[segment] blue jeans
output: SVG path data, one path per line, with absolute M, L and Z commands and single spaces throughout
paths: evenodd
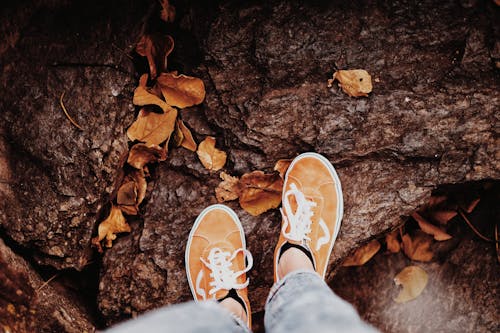
M 355 310 L 351 305 L 334 294 L 320 276 L 313 272 L 307 271 L 296 271 L 288 275 L 272 287 L 265 307 L 265 331 L 271 333 L 320 332 L 378 332 L 375 329 L 362 321 Z M 189 333 L 194 332 L 217 333 L 222 332 L 236 332 L 241 333 L 250 331 L 244 322 L 213 301 L 199 303 L 191 302 L 165 307 L 148 313 L 138 318 L 120 324 L 106 331 L 110 333 L 181 332 Z

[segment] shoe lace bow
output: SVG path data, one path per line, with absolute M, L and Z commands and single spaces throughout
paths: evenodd
M 285 192 L 283 199 L 283 206 L 280 210 L 283 218 L 282 233 L 288 240 L 299 242 L 307 241 L 311 241 L 309 234 L 311 231 L 312 218 L 314 215 L 312 208 L 317 206 L 316 202 L 311 200 L 307 200 L 303 192 L 300 191 L 294 183 L 291 183 L 289 190 Z M 322 218 L 320 218 L 319 223 L 324 235 L 318 239 L 315 249 L 319 250 L 320 247 L 328 242 L 330 238 L 330 233 L 326 224 Z M 290 196 L 294 196 L 297 206 L 295 213 L 292 209 L 289 198 Z M 288 227 L 290 227 L 289 233 L 285 231 Z
M 220 248 L 215 247 L 210 250 L 206 261 L 204 258 L 199 258 L 210 271 L 210 276 L 211 280 L 208 284 L 212 287 L 209 291 L 209 295 L 215 295 L 219 290 L 241 289 L 246 288 L 249 283 L 249 278 L 243 283 L 237 283 L 237 278 L 244 274 L 250 270 L 253 264 L 253 259 L 251 253 L 246 249 L 240 248 L 236 250 L 231 254 L 230 252 L 221 250 Z M 243 252 L 247 260 L 247 266 L 242 270 L 235 272 L 231 269 L 233 259 L 235 259 L 239 252 Z M 196 291 L 205 300 L 207 297 L 205 290 L 199 286 L 203 275 L 203 270 L 200 270 L 196 283 Z

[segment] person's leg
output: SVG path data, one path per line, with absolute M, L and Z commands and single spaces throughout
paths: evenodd
M 218 333 L 222 332 L 233 333 L 246 333 L 250 332 L 247 327 L 245 322 L 236 317 L 222 306 L 213 301 L 207 301 L 198 303 L 192 302 L 164 307 L 147 313 L 136 318 L 117 325 L 107 330 L 106 333 L 125 333 L 168 332 L 191 333 L 205 332 L 206 333 Z
M 286 174 L 282 200 L 283 206 L 282 211 L 283 219 L 281 232 L 275 252 L 274 265 L 275 284 L 271 291 L 266 305 L 265 318 L 265 325 L 267 333 L 320 332 L 375 332 L 376 330 L 362 321 L 352 306 L 335 295 L 324 281 L 329 258 L 340 227 L 343 211 L 343 202 L 340 181 L 332 165 L 322 156 L 312 153 L 307 153 L 299 156 L 292 162 Z
M 251 267 L 253 262 L 251 254 L 246 248 L 244 232 L 238 217 L 230 208 L 220 205 L 214 205 L 205 209 L 197 218 L 190 233 L 186 247 L 185 260 L 187 279 L 194 298 L 194 302 L 165 307 L 151 312 L 112 328 L 106 332 L 116 333 L 143 332 L 181 332 L 185 333 L 198 332 L 250 332 L 251 324 L 251 312 L 247 294 L 247 284 L 246 273 Z

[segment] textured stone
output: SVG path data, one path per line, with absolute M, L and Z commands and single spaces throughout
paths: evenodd
M 483 53 L 490 45 L 485 33 L 494 23 L 480 3 L 466 9 L 453 2 L 429 2 L 421 3 L 397 2 L 360 5 L 356 3 L 305 4 L 292 1 L 272 1 L 249 4 L 222 2 L 206 30 L 192 27 L 205 55 L 195 73 L 203 78 L 208 91 L 203 111 L 211 127 L 217 131 L 218 144 L 229 154 L 227 169 L 232 175 L 257 170 L 270 170 L 278 159 L 292 157 L 301 152 L 313 150 L 326 155 L 338 170 L 343 185 L 345 202 L 344 222 L 331 259 L 331 268 L 360 244 L 400 223 L 400 218 L 422 203 L 435 187 L 441 184 L 500 177 L 497 124 L 500 101 L 499 82 Z M 172 152 L 166 165 L 160 166 L 154 192 L 145 209 L 144 228 L 134 252 L 148 255 L 143 260 L 152 260 L 167 280 L 166 291 L 158 300 L 163 305 L 191 299 L 184 272 L 183 258 L 186 239 L 196 215 L 215 200 L 213 191 L 220 178 L 203 169 L 192 153 L 178 150 Z M 251 274 L 250 295 L 254 311 L 261 311 L 272 280 L 272 256 L 280 222 L 279 212 L 275 210 L 255 218 L 231 203 L 241 219 L 246 232 L 247 242 L 256 259 Z M 368 70 L 374 80 L 373 93 L 367 98 L 351 99 L 336 87 L 328 89 L 325 82 L 336 68 L 362 68 Z M 100 299 L 117 303 L 120 285 L 102 276 Z M 199 22 L 203 27 L 206 19 L 195 6 L 186 22 Z M 186 121 L 201 140 L 206 132 L 204 123 Z M 110 263 L 123 257 L 114 247 L 105 254 L 105 260 Z M 149 291 L 133 289 L 140 300 Z M 103 270 L 109 275 L 118 270 L 109 266 Z M 111 322 L 120 318 L 110 316 Z
M 38 262 L 59 268 L 72 267 L 81 270 L 91 258 L 90 239 L 101 207 L 107 201 L 119 169 L 121 155 L 128 149 L 124 128 L 133 121 L 134 109 L 130 101 L 134 83 L 132 63 L 118 47 L 127 48 L 134 43 L 137 14 L 132 6 L 118 13 L 112 2 L 98 5 L 81 2 L 70 5 L 65 2 L 46 4 L 35 1 L 29 24 L 23 30 L 14 48 L 5 52 L 1 57 L 2 69 L 0 80 L 2 95 L 0 102 L 3 129 L 2 136 L 9 150 L 7 158 L 11 176 L 3 182 L 1 225 L 15 241 L 32 249 Z M 59 104 L 59 98 L 64 91 L 64 104 L 69 113 L 84 130 L 79 130 L 69 122 Z M 147 7 L 136 4 L 144 11 Z
M 3 332 L 65 332 L 77 333 L 88 332 L 94 332 L 94 327 L 88 316 L 78 305 L 73 296 L 63 291 L 55 289 L 49 284 L 44 282 L 34 269 L 22 258 L 15 254 L 0 238 L 0 324 Z
M 192 129 L 198 143 L 208 134 L 217 137 L 217 146 L 228 152 L 227 173 L 238 175 L 258 169 L 270 171 L 277 160 L 313 150 L 325 155 L 337 169 L 344 188 L 345 218 L 331 261 L 328 281 L 336 264 L 362 243 L 396 225 L 438 185 L 500 177 L 498 124 L 500 96 L 498 74 L 493 64 L 498 54 L 495 42 L 499 35 L 498 10 L 492 2 L 462 1 L 312 2 L 277 1 L 220 1 L 216 6 L 203 1 L 177 3 L 180 29 L 173 29 L 176 47 L 169 62 L 170 68 L 202 78 L 208 90 L 205 104 L 181 111 L 185 123 Z M 132 122 L 134 114 L 131 103 L 136 74 L 127 53 L 132 48 L 151 2 L 37 1 L 31 12 L 12 17 L 27 17 L 13 48 L 0 48 L 2 98 L 0 104 L 3 123 L 0 144 L 1 206 L 0 225 L 11 238 L 28 249 L 38 262 L 60 268 L 82 269 L 91 259 L 90 239 L 113 189 L 127 144 L 124 129 Z M 193 152 L 175 148 L 165 163 L 151 169 L 153 177 L 138 220 L 131 221 L 132 234 L 119 237 L 103 256 L 97 304 L 107 324 L 158 306 L 190 299 L 183 264 L 185 241 L 197 213 L 216 200 L 213 191 L 220 177 L 204 169 Z M 272 253 L 281 221 L 277 209 L 253 218 L 231 202 L 242 221 L 255 262 L 250 288 L 253 311 L 261 311 L 272 280 Z M 337 87 L 327 88 L 327 81 L 336 69 L 363 68 L 373 76 L 374 90 L 368 98 L 349 98 Z M 68 122 L 57 102 L 63 90 L 68 111 L 85 130 L 81 132 Z M 137 62 L 139 70 L 145 69 L 144 62 Z M 6 18 L 11 12 L 0 12 Z

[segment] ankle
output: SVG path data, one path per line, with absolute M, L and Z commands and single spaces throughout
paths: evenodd
M 223 299 L 219 304 L 241 319 L 245 322 L 247 322 L 247 315 L 245 310 L 241 304 L 236 300 L 230 297 Z
M 315 271 L 312 263 L 308 256 L 302 251 L 293 247 L 286 250 L 281 256 L 278 263 L 278 273 L 281 278 L 285 277 L 288 274 L 298 270 Z

